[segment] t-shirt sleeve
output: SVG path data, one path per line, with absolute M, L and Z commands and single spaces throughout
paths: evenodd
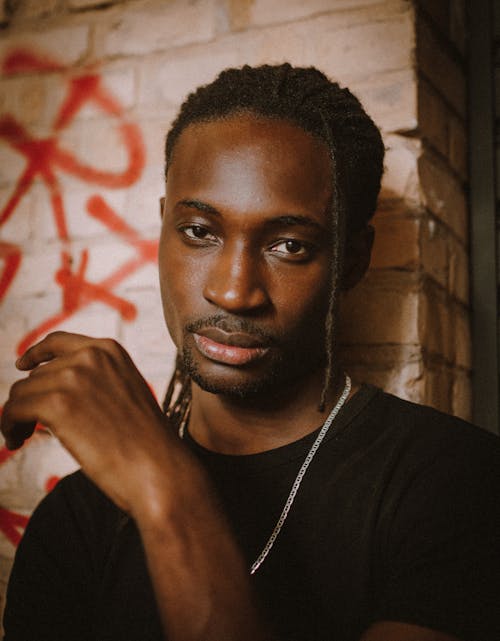
M 112 523 L 116 510 L 109 509 L 110 502 L 86 478 L 80 471 L 61 481 L 40 504 L 32 515 L 16 553 L 8 588 L 4 617 L 5 641 L 60 641 L 88 641 L 91 637 L 93 597 L 97 587 L 97 569 L 106 561 L 102 557 L 106 549 L 105 541 L 108 532 L 112 530 Z M 101 547 L 96 545 L 97 540 L 101 542 Z
M 392 521 L 387 534 L 388 540 L 385 578 L 378 587 L 377 605 L 373 621 L 389 620 L 413 623 L 452 634 L 465 641 L 490 641 L 500 638 L 500 453 L 497 439 L 485 433 L 478 436 L 479 430 L 467 428 L 445 442 L 439 453 L 430 455 L 418 472 L 406 474 L 408 481 L 392 511 Z M 405 461 L 411 467 L 413 461 Z

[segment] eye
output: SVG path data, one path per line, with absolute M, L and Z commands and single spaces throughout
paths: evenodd
M 276 243 L 271 247 L 271 251 L 285 258 L 289 258 L 297 260 L 300 259 L 304 260 L 310 257 L 312 252 L 312 248 L 310 245 L 303 242 L 292 239 L 286 239 Z
M 185 225 L 180 227 L 180 231 L 184 234 L 184 236 L 191 240 L 198 241 L 210 241 L 212 242 L 218 239 L 204 227 L 200 225 L 193 224 L 191 225 Z

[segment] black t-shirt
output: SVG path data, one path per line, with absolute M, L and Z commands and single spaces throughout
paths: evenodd
M 403 621 L 444 631 L 466 641 L 493 641 L 500 638 L 500 439 L 453 417 L 404 401 L 365 385 L 339 413 L 307 472 L 285 524 L 267 559 L 251 579 L 270 624 L 282 641 L 356 641 L 371 623 L 383 620 Z M 61 481 L 34 512 L 17 553 L 9 587 L 5 617 L 6 641 L 158 641 L 163 638 L 137 528 L 80 471 Z M 275 525 L 297 473 L 317 433 L 312 433 L 296 442 L 268 452 L 243 456 L 219 455 L 202 448 L 187 435 L 185 439 L 210 474 L 249 567 L 260 552 Z

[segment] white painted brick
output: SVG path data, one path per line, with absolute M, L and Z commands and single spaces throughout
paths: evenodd
M 280 0 L 272 2 L 268 0 L 256 0 L 250 3 L 237 0 L 230 0 L 227 4 L 229 23 L 234 30 L 256 25 L 260 26 L 275 23 L 298 20 L 318 14 L 353 9 L 371 4 L 377 4 L 381 0 L 334 0 L 309 0 L 305 2 L 301 0 Z M 401 2 L 389 2 L 385 4 L 392 4 L 396 8 Z
M 0 308 L 0 382 L 10 385 L 15 380 L 19 377 L 19 373 L 14 364 L 16 357 L 16 346 L 19 338 L 27 332 L 29 328 L 29 324 L 32 319 L 33 314 L 29 315 L 25 310 L 21 310 L 15 301 L 11 301 L 8 295 Z
M 54 274 L 59 268 L 59 259 L 58 255 L 50 251 L 47 251 L 33 254 L 29 253 L 25 253 L 16 277 L 11 286 L 9 291 L 8 298 L 13 299 L 24 298 L 28 296 L 41 295 L 50 290 L 55 290 L 57 286 L 54 281 Z
M 14 510 L 31 512 L 46 493 L 45 484 L 51 476 L 63 476 L 75 470 L 77 466 L 74 460 L 60 444 L 56 438 L 46 434 L 38 434 L 34 436 L 19 452 L 0 467 L 0 506 Z
M 420 143 L 418 140 L 405 138 L 397 135 L 388 135 L 384 137 L 384 142 L 386 146 L 385 164 L 385 172 L 383 176 L 381 198 L 385 199 L 402 198 L 412 201 L 418 199 L 418 177 L 417 164 L 420 151 Z
M 47 104 L 51 99 L 49 88 L 48 76 L 25 75 L 27 76 L 21 76 L 3 77 L 0 86 L 0 111 L 1 117 L 9 114 L 24 127 L 35 123 L 40 122 Z
M 139 127 L 144 145 L 145 145 L 147 157 L 147 166 L 144 170 L 163 178 L 164 174 L 164 146 L 166 135 L 170 127 L 172 121 L 178 110 L 170 110 L 162 109 L 163 112 L 155 117 L 143 118 L 135 119 L 135 123 Z
M 119 131 L 120 121 L 110 118 L 89 121 L 81 121 L 72 125 L 70 130 L 63 131 L 64 148 L 72 151 L 78 160 L 96 170 L 120 174 L 128 169 L 129 155 L 127 149 Z M 65 140 L 68 135 L 68 141 Z
M 52 210 L 49 193 L 45 186 L 38 183 L 31 188 L 29 195 L 33 203 L 33 207 L 32 218 L 34 251 L 41 251 L 46 245 L 47 241 L 54 241 L 58 239 L 55 219 Z
M 97 302 L 93 302 L 71 316 L 69 319 L 58 325 L 57 329 L 64 331 L 86 335 L 98 338 L 103 337 L 116 337 L 119 325 L 119 317 L 118 312 L 103 303 Z
M 121 285 L 116 288 L 115 293 L 129 299 L 131 294 L 132 293 L 145 288 L 158 288 L 158 265 L 148 262 L 128 277 Z
M 102 4 L 102 0 L 67 0 L 67 3 L 70 8 L 82 9 L 85 8 L 97 7 Z
M 323 16 L 300 23 L 296 23 L 228 36 L 203 46 L 198 45 L 156 57 L 140 66 L 139 103 L 145 105 L 158 104 L 159 101 L 177 105 L 198 86 L 211 81 L 224 68 L 246 64 L 278 63 L 285 61 L 304 66 L 313 65 L 348 85 L 354 77 L 359 81 L 370 79 L 373 73 L 411 68 L 411 50 L 413 34 L 409 15 L 402 13 L 385 22 L 369 24 L 355 24 L 345 29 L 345 21 L 339 20 L 337 16 Z
M 369 78 L 372 73 L 396 70 L 411 67 L 414 36 L 411 11 L 407 11 L 372 22 L 362 14 L 363 20 L 350 25 L 348 18 L 352 18 L 352 14 L 333 14 L 297 23 L 293 23 L 263 30 L 252 36 L 254 40 L 252 62 L 259 63 L 288 61 L 300 65 L 315 65 L 334 79 L 348 85 L 353 78 Z
M 61 186 L 66 214 L 66 218 L 70 236 L 74 240 L 89 240 L 93 238 L 114 238 L 112 231 L 101 222 L 89 214 L 87 204 L 89 199 L 98 193 L 119 217 L 125 204 L 127 189 L 105 189 L 86 184 L 76 178 L 66 175 L 61 181 Z M 45 210 L 45 218 L 49 226 L 54 229 L 53 217 L 51 210 Z
M 77 62 L 84 57 L 87 51 L 89 30 L 88 25 L 66 25 L 62 27 L 44 29 L 43 31 L 10 31 L 8 37 L 0 40 L 0 60 L 11 51 L 20 48 L 25 48 L 31 50 L 37 50 L 53 59 L 66 65 L 70 65 Z
M 68 94 L 69 82 L 67 75 L 57 73 L 54 73 L 43 76 L 43 81 L 45 85 L 45 91 L 46 99 L 43 107 L 43 111 L 40 114 L 37 122 L 51 131 L 53 131 L 53 126 L 57 119 L 62 105 Z
M 113 273 L 124 263 L 135 256 L 134 249 L 122 242 L 118 242 L 107 237 L 103 239 L 96 240 L 90 244 L 83 242 L 77 242 L 73 243 L 73 252 L 75 268 L 76 270 L 80 262 L 80 254 L 84 249 L 88 249 L 88 264 L 86 274 L 87 279 L 93 282 L 98 282 L 105 279 Z
M 175 357 L 175 348 L 165 326 L 160 298 L 159 287 L 130 293 L 129 298 L 136 304 L 138 311 L 138 317 L 134 323 L 122 323 L 119 339 L 127 350 L 146 380 L 159 380 L 163 378 L 165 385 L 170 375 Z
M 15 184 L 21 175 L 25 168 L 26 164 L 24 157 L 7 145 L 3 139 L 0 139 L 0 186 Z
M 152 170 L 147 172 L 142 179 L 126 192 L 124 205 L 121 211 L 122 217 L 135 229 L 142 235 L 152 239 L 159 236 L 160 220 L 160 208 L 159 199 L 164 193 L 164 181 L 162 175 L 163 169 L 157 167 Z
M 27 193 L 20 201 L 12 214 L 0 228 L 0 242 L 2 241 L 19 245 L 26 243 L 31 239 L 33 231 L 33 208 L 34 202 L 31 193 Z M 0 211 L 2 211 L 10 198 L 12 194 L 12 188 L 0 188 Z
M 17 90 L 19 83 L 19 79 L 15 78 L 3 77 L 0 86 L 0 113 L 3 117 L 7 113 L 14 115 L 17 107 Z
M 417 86 L 415 74 L 413 69 L 408 68 L 400 71 L 387 72 L 375 75 L 366 81 L 359 83 L 354 82 L 350 84 L 350 88 L 361 101 L 366 111 L 383 131 L 389 132 L 414 130 L 417 126 Z
M 129 63 L 125 65 L 121 62 L 108 64 L 105 69 L 100 72 L 101 79 L 100 83 L 103 89 L 113 98 L 118 102 L 124 113 L 129 110 L 134 106 L 136 98 L 136 85 L 135 70 Z M 101 120 L 105 117 L 105 113 L 102 108 L 92 100 L 88 100 L 79 110 L 72 121 L 77 121 L 89 119 L 96 119 Z
M 17 21 L 24 19 L 30 20 L 37 18 L 45 18 L 56 12 L 59 4 L 58 0 L 23 0 L 23 2 L 19 2 L 14 5 L 15 17 Z
M 241 38 L 232 37 L 210 43 L 205 46 L 191 47 L 151 58 L 149 62 L 143 63 L 140 70 L 139 101 L 146 106 L 164 104 L 178 106 L 190 92 L 200 85 L 211 82 L 220 71 L 228 67 L 238 66 L 252 62 L 252 58 L 249 54 L 250 39 L 243 34 Z
M 104 53 L 108 56 L 121 55 L 143 55 L 149 53 L 195 42 L 206 42 L 215 36 L 215 9 L 214 0 L 195 0 L 188 3 L 181 0 L 165 3 L 148 3 L 140 10 L 129 9 L 111 20 L 103 20 L 98 27 L 98 32 L 105 33 Z

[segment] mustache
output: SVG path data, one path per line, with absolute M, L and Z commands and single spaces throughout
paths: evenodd
M 277 333 L 268 331 L 256 323 L 246 319 L 228 316 L 223 314 L 218 314 L 197 319 L 193 321 L 189 322 L 185 325 L 185 332 L 196 333 L 203 329 L 216 328 L 228 333 L 245 333 L 257 338 L 263 343 L 270 346 L 274 345 L 280 342 L 280 337 Z

